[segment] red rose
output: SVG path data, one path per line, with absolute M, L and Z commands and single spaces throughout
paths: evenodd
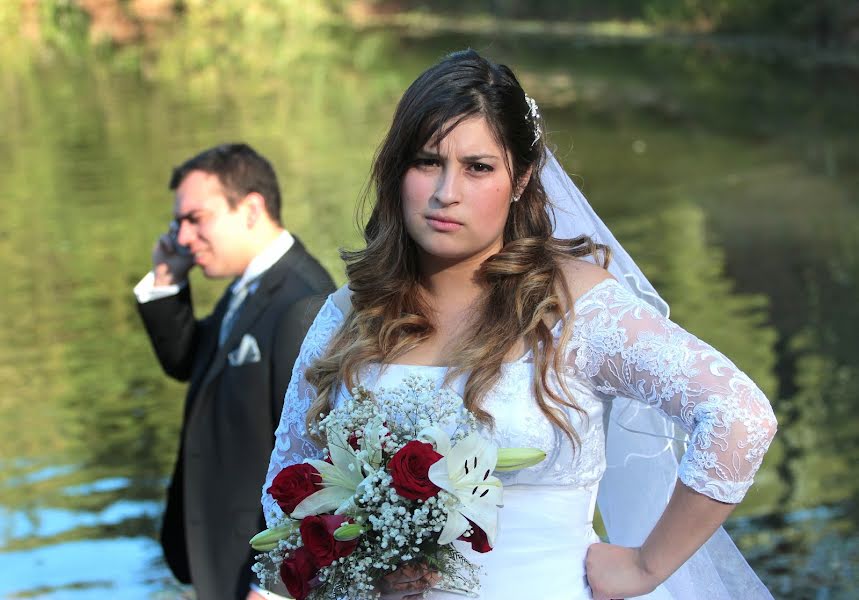
M 464 534 L 458 538 L 459 540 L 469 542 L 471 543 L 472 550 L 482 553 L 488 552 L 492 550 L 492 546 L 489 545 L 488 539 L 486 533 L 479 527 L 470 520 L 468 521 L 472 529 L 472 533 L 468 537 Z
M 398 451 L 391 459 L 388 464 L 388 469 L 393 479 L 393 486 L 399 495 L 411 500 L 426 500 L 436 495 L 440 489 L 428 479 L 428 471 L 431 465 L 441 459 L 442 455 L 436 452 L 431 444 L 412 440 Z
M 286 558 L 282 563 L 280 569 L 280 575 L 291 596 L 297 600 L 305 600 L 311 589 L 311 583 L 318 571 L 311 553 L 304 547 L 299 547 Z
M 277 502 L 284 513 L 288 515 L 292 513 L 300 502 L 320 489 L 321 478 L 317 470 L 311 465 L 303 463 L 291 465 L 282 469 L 274 479 L 271 486 L 267 490 Z
M 336 559 L 347 556 L 352 553 L 358 544 L 358 539 L 342 542 L 337 540 L 333 537 L 334 531 L 349 520 L 345 517 L 338 515 L 317 515 L 305 517 L 301 522 L 299 529 L 304 546 L 311 553 L 317 567 L 321 568 L 329 565 Z

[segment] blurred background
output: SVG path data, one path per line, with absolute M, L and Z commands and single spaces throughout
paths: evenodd
M 0 4 L 0 431 L 0 598 L 170 598 L 191 596 L 172 581 L 156 540 L 165 487 L 178 441 L 183 389 L 160 372 L 136 313 L 131 288 L 149 268 L 151 246 L 171 218 L 172 198 L 166 187 L 171 167 L 208 145 L 244 139 L 273 161 L 285 193 L 284 220 L 341 283 L 345 278 L 336 248 L 359 245 L 355 206 L 398 97 L 418 73 L 448 52 L 470 46 L 512 67 L 541 108 L 557 155 L 672 307 L 673 319 L 730 356 L 757 381 L 774 403 L 781 430 L 750 493 L 727 527 L 777 599 L 843 599 L 859 597 L 859 482 L 853 462 L 859 459 L 859 347 L 859 2 L 842 0 L 441 0 L 3 0 Z M 227 284 L 194 277 L 197 310 L 205 314 Z

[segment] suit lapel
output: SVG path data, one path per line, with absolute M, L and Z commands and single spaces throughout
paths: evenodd
M 188 398 L 192 399 L 196 398 L 214 363 L 215 356 L 218 351 L 218 333 L 219 325 L 225 315 L 230 295 L 229 287 L 226 292 L 219 300 L 209 320 L 211 324 L 200 334 L 203 336 L 197 346 L 197 352 L 202 354 L 195 360 L 195 364 L 207 365 L 202 368 L 195 367 L 195 371 L 190 382 Z M 185 416 L 186 420 L 191 409 L 196 402 L 191 402 L 186 405 Z
M 292 248 L 277 262 L 265 272 L 260 280 L 257 290 L 246 298 L 229 335 L 222 346 L 218 348 L 204 378 L 200 389 L 204 390 L 225 366 L 227 362 L 227 356 L 238 344 L 269 304 L 270 299 L 280 286 L 286 284 L 293 265 L 305 251 L 300 242 L 296 239 Z

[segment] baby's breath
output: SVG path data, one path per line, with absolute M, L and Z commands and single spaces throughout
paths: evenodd
M 311 433 L 325 437 L 332 430 L 344 431 L 356 449 L 355 454 L 362 462 L 364 479 L 358 487 L 346 515 L 364 528 L 355 551 L 319 571 L 318 584 L 309 597 L 315 600 L 335 598 L 346 600 L 364 600 L 381 598 L 377 585 L 380 578 L 407 562 L 424 562 L 441 572 L 443 587 L 474 592 L 479 588 L 478 569 L 451 545 L 440 546 L 436 541 L 448 519 L 449 507 L 455 503 L 453 497 L 443 490 L 425 501 L 410 500 L 398 495 L 392 484 L 394 478 L 385 470 L 390 458 L 408 442 L 417 439 L 421 431 L 429 427 L 437 427 L 449 434 L 452 442 L 458 441 L 477 428 L 477 420 L 463 407 L 461 398 L 446 387 L 438 387 L 432 380 L 413 374 L 395 388 L 381 388 L 375 394 L 360 386 L 353 388 L 350 396 L 310 428 Z M 281 563 L 292 551 L 303 544 L 297 528 L 288 538 L 280 542 L 277 548 L 260 556 L 254 568 L 264 585 L 276 578 Z M 381 440 L 381 459 L 374 457 L 364 441 L 365 433 L 376 430 Z

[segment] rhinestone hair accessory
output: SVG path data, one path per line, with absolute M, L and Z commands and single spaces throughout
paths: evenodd
M 529 110 L 525 117 L 526 121 L 530 122 L 534 131 L 534 139 L 532 142 L 531 147 L 533 147 L 539 140 L 542 134 L 542 130 L 540 124 L 540 115 L 538 106 L 535 100 L 526 93 L 525 94 L 525 98 L 527 105 L 528 103 Z

